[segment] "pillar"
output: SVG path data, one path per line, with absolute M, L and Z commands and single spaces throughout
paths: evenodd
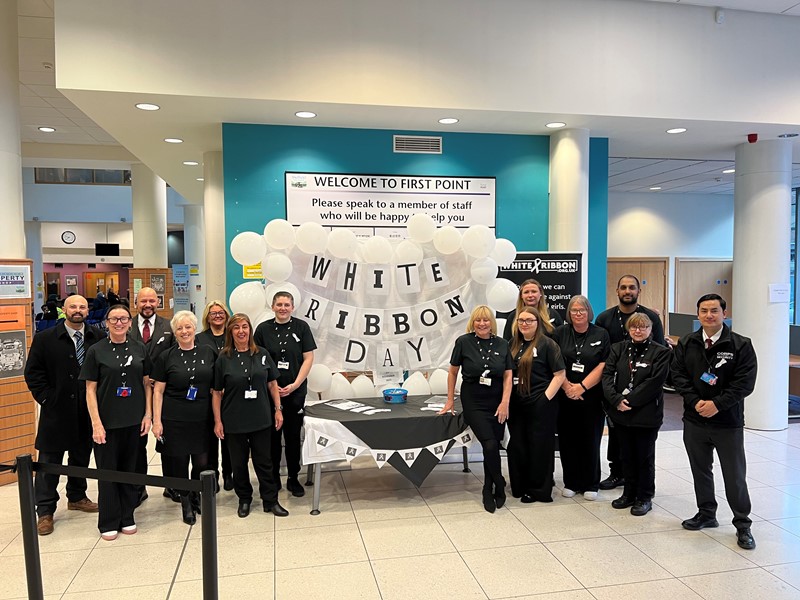
M 32 261 L 32 294 L 35 312 L 39 312 L 40 306 L 45 303 L 46 299 L 45 293 L 47 288 L 44 281 L 43 266 L 43 259 L 41 235 L 41 222 L 37 221 L 25 221 L 24 226 L 25 240 L 28 256 Z
M 144 164 L 136 163 L 131 167 L 133 231 L 133 258 L 134 268 L 168 268 L 167 229 L 167 208 L 166 183 Z
M 191 204 L 183 205 L 184 221 L 184 238 L 185 260 L 187 264 L 194 264 L 198 265 L 199 276 L 190 277 L 189 295 L 190 302 L 194 307 L 196 315 L 200 318 L 206 302 L 205 263 L 204 221 L 203 206 Z M 196 289 L 199 284 L 200 290 Z
M 226 274 L 226 259 L 228 248 L 225 237 L 225 217 L 223 175 L 223 164 L 222 151 L 205 152 L 203 156 L 204 166 L 204 212 L 205 238 L 206 296 L 208 301 L 219 300 L 227 301 Z
M 17 2 L 0 2 L 0 204 L 3 220 L 3 233 L 0 237 L 0 258 L 19 259 L 26 257 L 23 205 L 20 130 L 18 37 L 17 30 Z
M 758 376 L 755 391 L 745 402 L 745 421 L 748 428 L 760 430 L 779 430 L 788 427 L 788 400 L 789 310 L 791 173 L 792 146 L 788 140 L 769 140 L 751 144 L 737 146 L 735 157 L 733 298 L 729 299 L 734 330 L 752 339 L 758 358 Z M 776 285 L 785 286 L 786 292 L 783 298 L 771 297 L 770 286 Z M 701 208 L 697 218 L 708 219 L 713 226 L 714 214 L 704 214 Z
M 587 294 L 588 268 L 589 220 L 589 158 L 590 154 L 589 129 L 565 129 L 552 134 L 550 138 L 550 183 L 549 206 L 549 250 L 567 252 L 583 252 L 583 264 L 581 285 L 583 292 Z

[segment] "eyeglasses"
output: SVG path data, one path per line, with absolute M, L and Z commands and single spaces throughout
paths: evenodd
M 225 317 L 226 313 L 223 311 L 214 311 L 208 313 L 210 317 Z
M 534 319 L 517 319 L 517 323 L 522 325 L 529 326 L 533 324 L 538 323 L 538 320 Z
M 126 316 L 122 317 L 111 317 L 107 318 L 107 321 L 112 324 L 118 324 L 116 323 L 127 324 L 131 320 L 129 316 Z
M 587 309 L 583 308 L 573 308 L 575 309 L 570 309 L 570 314 L 578 315 L 582 314 L 586 314 L 588 312 Z
M 649 329 L 653 326 L 649 325 L 643 325 L 639 326 L 633 325 L 628 328 L 631 330 L 633 330 L 644 331 Z

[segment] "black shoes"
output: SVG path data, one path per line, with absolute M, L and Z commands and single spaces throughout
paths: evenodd
M 240 500 L 237 512 L 238 517 L 242 518 L 246 518 L 250 513 L 250 501 L 244 501 Z
M 487 487 L 485 486 L 482 491 L 483 504 L 484 508 L 487 512 L 494 513 L 497 507 L 491 485 Z
M 689 530 L 700 530 L 706 528 L 715 528 L 719 526 L 719 524 L 715 517 L 710 517 L 706 516 L 701 513 L 697 513 L 695 516 L 682 522 L 682 528 Z
M 303 497 L 305 494 L 305 489 L 295 477 L 287 479 L 286 487 L 289 492 L 295 497 Z
M 609 490 L 613 489 L 617 487 L 624 486 L 625 482 L 624 478 L 612 475 L 603 480 L 599 484 L 599 488 L 602 490 Z
M 225 475 L 223 478 L 223 488 L 225 491 L 229 491 L 233 490 L 234 485 L 233 483 L 233 479 L 232 475 Z
M 506 501 L 506 494 L 505 492 L 506 482 L 504 478 L 501 478 L 502 484 L 500 485 L 495 485 L 494 494 L 495 504 L 498 509 L 503 507 Z
M 637 500 L 633 505 L 630 511 L 631 515 L 636 516 L 643 516 L 652 510 L 652 502 L 649 500 L 640 501 L 642 500 Z
M 623 495 L 616 499 L 612 501 L 611 505 L 615 509 L 624 509 L 633 506 L 635 503 L 635 499 L 627 496 L 623 494 Z
M 142 505 L 143 502 L 148 499 L 148 492 L 144 488 L 140 493 L 137 502 L 135 509 Z M 180 499 L 177 500 L 180 501 Z
M 279 517 L 285 517 L 289 515 L 289 512 L 277 502 L 271 503 L 264 501 L 263 506 L 264 512 L 271 512 L 274 516 Z
M 523 494 L 520 499 L 521 503 L 527 504 L 532 503 L 536 501 L 531 495 L 527 494 Z
M 756 547 L 756 543 L 752 535 L 749 526 L 748 528 L 737 529 L 737 544 L 740 548 L 750 550 L 754 549 Z
M 196 517 L 195 512 L 193 508 L 191 499 L 188 494 L 179 498 L 181 505 L 183 522 L 189 525 L 194 525 L 196 522 Z
M 178 491 L 171 488 L 165 488 L 163 492 L 163 497 L 168 498 L 177 503 L 181 503 L 181 497 Z

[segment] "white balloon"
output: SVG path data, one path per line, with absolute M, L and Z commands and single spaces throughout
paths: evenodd
M 282 250 L 289 248 L 295 244 L 295 234 L 294 227 L 287 221 L 283 219 L 274 219 L 265 225 L 264 236 L 267 244 L 273 248 Z
M 429 376 L 428 381 L 432 394 L 439 395 L 447 394 L 447 381 L 448 373 L 443 369 L 435 369 Z
M 505 328 L 507 320 L 506 318 L 498 318 L 496 319 L 497 325 L 497 329 L 498 335 L 502 336 L 502 335 L 505 330 Z
M 460 369 L 456 379 L 455 388 L 455 392 L 456 394 L 460 394 L 463 381 L 463 377 Z
M 422 248 L 414 242 L 409 240 L 402 240 L 397 246 L 395 250 L 395 258 L 398 264 L 418 264 L 422 262 L 424 255 Z
M 306 222 L 299 226 L 296 232 L 296 244 L 301 251 L 307 254 L 318 254 L 324 252 L 327 246 L 329 232 L 322 225 L 312 222 Z
M 317 363 L 312 365 L 307 378 L 307 388 L 313 392 L 323 392 L 330 389 L 332 381 L 332 374 L 329 368 L 321 363 Z
M 292 261 L 284 254 L 277 252 L 267 254 L 262 263 L 262 272 L 266 280 L 276 282 L 283 282 L 287 280 L 291 274 L 293 269 Z
M 263 286 L 260 282 L 247 282 L 236 287 L 232 292 L 229 299 L 229 306 L 233 313 L 243 313 L 248 315 L 252 319 L 266 309 L 266 299 Z
M 354 397 L 354 391 L 348 380 L 340 373 L 333 374 L 329 393 L 332 399 L 348 399 Z
M 265 295 L 267 304 L 270 308 L 273 302 L 274 296 L 277 292 L 287 292 L 291 294 L 293 298 L 293 303 L 296 308 L 300 306 L 302 300 L 300 290 L 294 284 L 287 282 L 278 282 L 269 284 L 266 288 Z
M 431 389 L 427 380 L 423 376 L 417 377 L 419 378 L 411 377 L 403 383 L 403 388 L 407 390 L 409 396 L 414 395 L 431 395 Z
M 462 240 L 462 235 L 460 231 L 454 227 L 449 225 L 439 228 L 435 233 L 433 239 L 434 248 L 441 254 L 448 255 L 456 252 L 461 248 Z
M 488 284 L 496 279 L 498 272 L 498 264 L 492 258 L 486 257 L 487 258 L 476 259 L 470 267 L 470 276 L 476 283 L 483 284 Z
M 516 258 L 517 250 L 514 244 L 510 241 L 504 238 L 500 238 L 496 240 L 495 246 L 489 255 L 489 257 L 495 260 L 500 267 L 508 267 Z
M 465 253 L 475 258 L 483 258 L 488 256 L 493 249 L 496 241 L 493 231 L 485 225 L 473 225 L 464 232 L 462 239 L 462 247 Z
M 499 312 L 509 312 L 515 308 L 519 291 L 516 285 L 512 281 L 503 278 L 499 278 L 487 286 L 486 292 L 487 304 L 495 310 Z
M 264 237 L 254 232 L 246 231 L 235 236 L 231 242 L 230 248 L 231 254 L 235 261 L 242 265 L 254 265 L 262 261 L 266 252 L 266 243 Z
M 273 311 L 269 309 L 266 309 L 256 316 L 255 318 L 251 319 L 252 324 L 254 329 L 255 328 L 262 323 L 266 321 L 275 317 L 275 315 Z
M 353 256 L 358 245 L 358 241 L 355 235 L 351 230 L 343 228 L 336 228 L 328 235 L 327 246 L 328 251 L 336 257 L 341 259 L 350 258 Z
M 426 243 L 432 241 L 437 228 L 436 224 L 431 216 L 425 213 L 417 213 L 410 217 L 407 224 L 407 228 L 410 239 L 419 243 Z
M 372 380 L 364 374 L 361 374 L 354 379 L 350 384 L 352 388 L 355 398 L 368 398 L 374 396 L 375 390 Z
M 364 243 L 364 257 L 366 262 L 376 264 L 388 264 L 391 260 L 393 249 L 391 244 L 388 239 L 381 236 L 373 236 Z

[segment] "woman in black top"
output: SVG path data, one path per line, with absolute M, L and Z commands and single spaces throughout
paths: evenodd
M 277 382 L 277 369 L 268 353 L 254 343 L 251 324 L 248 316 L 239 312 L 230 318 L 226 332 L 226 343 L 215 364 L 215 380 L 212 403 L 216 435 L 221 439 L 227 439 L 232 463 L 234 489 L 239 499 L 238 516 L 243 518 L 249 515 L 253 492 L 247 461 L 251 458 L 259 484 L 259 490 L 265 512 L 271 512 L 276 516 L 288 516 L 288 511 L 279 504 L 277 483 L 274 478 L 271 457 L 271 439 L 273 422 L 276 430 L 282 426 L 283 419 Z
M 566 378 L 564 363 L 558 345 L 544 334 L 543 328 L 539 328 L 539 311 L 532 307 L 523 307 L 517 313 L 513 329 L 514 335 L 510 349 L 516 368 L 510 406 L 511 410 L 508 422 L 510 441 L 507 454 L 512 495 L 524 503 L 541 502 L 552 502 L 556 423 L 558 404 L 554 399 Z
M 558 435 L 564 482 L 563 497 L 572 497 L 578 492 L 583 492 L 585 500 L 597 500 L 600 477 L 600 447 L 604 423 L 603 393 L 600 381 L 610 345 L 607 331 L 590 323 L 594 316 L 590 303 L 584 295 L 573 296 L 568 304 L 567 323 L 556 330 L 553 338 L 560 346 L 566 369 L 566 378 L 559 393 Z
M 497 327 L 492 309 L 485 305 L 480 305 L 473 310 L 467 326 L 467 333 L 457 338 L 451 358 L 448 376 L 448 396 L 445 406 L 440 414 L 453 411 L 456 381 L 459 369 L 463 368 L 463 380 L 461 388 L 461 401 L 465 421 L 471 428 L 482 446 L 484 458 L 484 472 L 483 501 L 485 510 L 492 513 L 505 504 L 505 482 L 501 471 L 500 446 L 509 412 L 513 364 L 506 341 L 496 335 Z
M 278 368 L 278 389 L 283 407 L 284 422 L 282 428 L 272 435 L 272 458 L 274 475 L 279 490 L 281 486 L 279 475 L 282 449 L 281 437 L 283 436 L 286 450 L 287 478 L 287 489 L 294 497 L 302 497 L 306 493 L 298 478 L 300 469 L 301 447 L 301 432 L 303 424 L 303 412 L 307 390 L 306 379 L 313 364 L 314 352 L 316 346 L 313 336 L 307 323 L 292 316 L 294 308 L 293 297 L 289 292 L 279 291 L 274 295 L 271 307 L 275 317 L 262 323 L 257 327 L 254 338 L 257 345 L 266 349 Z
M 224 346 L 226 327 L 230 314 L 223 301 L 215 300 L 208 303 L 204 310 L 201 321 L 204 330 L 197 335 L 197 344 L 202 345 L 208 345 L 213 348 L 217 356 Z M 218 480 L 220 473 L 219 464 L 221 455 L 223 483 L 224 490 L 228 491 L 233 490 L 233 480 L 230 456 L 226 441 L 218 439 L 214 433 L 212 424 L 209 430 L 209 449 L 208 464 L 215 472 Z M 219 482 L 216 487 L 219 489 Z
M 543 333 L 548 336 L 552 336 L 555 329 L 563 324 L 563 320 L 559 314 L 549 308 L 542 286 L 536 279 L 527 279 L 520 286 L 519 296 L 517 302 L 516 310 L 508 315 L 504 328 L 503 337 L 510 342 L 513 338 L 513 333 L 512 329 L 516 315 L 524 306 L 536 308 L 540 315 Z
M 215 351 L 209 346 L 196 343 L 196 333 L 197 318 L 192 312 L 183 310 L 176 313 L 171 320 L 171 327 L 178 345 L 172 346 L 160 354 L 155 363 L 151 377 L 154 381 L 153 424 L 152 433 L 158 441 L 157 448 L 162 454 L 162 471 L 165 476 L 188 478 L 190 457 L 192 462 L 191 479 L 198 479 L 201 471 L 208 468 L 208 432 L 211 428 L 211 389 L 214 379 Z M 179 491 L 184 522 L 190 525 L 195 523 L 200 504 L 198 494 Z
M 149 376 L 151 367 L 149 357 L 143 344 L 127 337 L 132 319 L 130 312 L 126 306 L 116 305 L 109 309 L 106 320 L 109 331 L 109 340 L 93 344 L 87 352 L 79 379 L 86 380 L 86 400 L 92 424 L 96 468 L 128 472 L 135 472 L 140 437 L 147 435 L 151 427 L 152 394 Z M 138 499 L 137 486 L 99 480 L 98 485 L 98 527 L 104 540 L 110 541 L 116 539 L 119 532 L 129 535 L 137 533 L 134 514 Z
M 617 428 L 624 472 L 625 484 L 622 496 L 612 501 L 612 506 L 620 510 L 631 506 L 631 515 L 642 516 L 652 509 L 651 500 L 655 492 L 655 445 L 659 429 L 663 421 L 663 385 L 669 372 L 670 350 L 652 340 L 653 323 L 647 314 L 636 312 L 624 324 L 631 338 L 613 344 L 602 375 L 602 384 L 609 409 L 608 413 Z

